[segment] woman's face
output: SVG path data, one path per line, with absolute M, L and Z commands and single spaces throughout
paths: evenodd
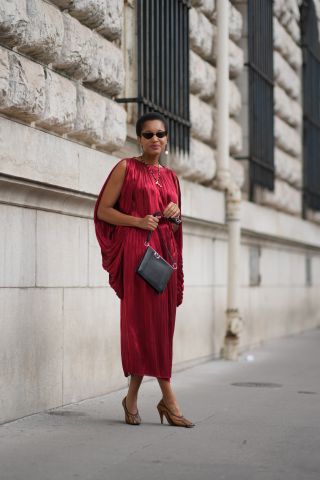
M 163 150 L 165 149 L 167 142 L 168 137 L 166 136 L 160 138 L 155 135 L 150 139 L 145 139 L 142 133 L 138 140 L 143 149 L 143 152 L 149 155 L 160 155 Z M 163 123 L 159 120 L 151 120 L 144 122 L 141 133 L 149 132 L 154 133 L 161 132 L 165 131 L 165 127 Z

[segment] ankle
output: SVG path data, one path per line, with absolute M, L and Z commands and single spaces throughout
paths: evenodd
M 128 392 L 127 395 L 127 399 L 131 402 L 137 402 L 137 398 L 138 398 L 137 394 Z
M 177 399 L 176 401 L 175 397 L 169 396 L 163 396 L 162 398 L 162 402 L 163 401 L 165 405 L 169 406 L 173 406 L 177 405 Z

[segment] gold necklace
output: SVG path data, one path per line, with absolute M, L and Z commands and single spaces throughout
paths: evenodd
M 158 167 L 158 174 L 157 179 L 152 169 L 150 168 L 148 168 L 148 171 L 152 176 L 155 181 L 155 185 L 162 187 L 159 180 L 160 180 L 160 166 L 159 161 L 157 165 Z M 141 162 L 148 167 L 150 167 L 150 164 L 146 163 L 148 162 L 143 161 L 142 156 L 141 157 Z

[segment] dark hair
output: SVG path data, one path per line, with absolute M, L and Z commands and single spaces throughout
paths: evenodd
M 136 125 L 136 135 L 140 137 L 145 122 L 154 120 L 158 120 L 162 122 L 166 131 L 168 131 L 168 125 L 166 120 L 163 115 L 157 112 L 150 112 L 143 115 L 137 120 Z

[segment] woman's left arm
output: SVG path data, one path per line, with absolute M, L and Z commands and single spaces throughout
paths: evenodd
M 171 202 L 168 204 L 163 213 L 165 217 L 180 217 L 181 220 L 181 212 L 180 197 L 181 197 L 179 184 L 178 179 L 176 175 L 174 175 L 174 182 L 176 186 L 176 191 L 178 202 L 178 204 Z M 175 232 L 179 229 L 180 225 L 172 222 L 171 224 L 173 232 Z

